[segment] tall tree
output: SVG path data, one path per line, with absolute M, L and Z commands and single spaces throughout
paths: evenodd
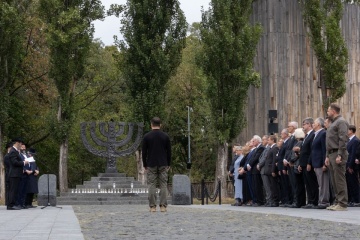
M 302 6 L 305 23 L 308 28 L 308 33 L 310 37 L 312 45 L 319 63 L 321 89 L 322 95 L 324 114 L 330 103 L 331 103 L 342 97 L 346 91 L 346 80 L 345 75 L 347 71 L 348 59 L 348 53 L 345 41 L 342 35 L 340 25 L 340 21 L 343 15 L 343 0 L 301 0 L 300 2 Z M 353 1 L 345 1 L 349 3 Z
M 22 76 L 21 65 L 25 57 L 25 52 L 27 29 L 27 18 L 29 15 L 29 8 L 32 1 L 20 0 L 8 0 L 4 1 L 0 1 L 0 150 L 1 148 L 0 155 L 0 197 L 4 199 L 4 175 L 3 156 L 2 152 L 6 135 L 9 135 L 7 130 L 9 126 L 10 116 L 10 110 L 12 109 L 11 100 L 14 100 L 10 97 L 16 90 L 19 84 L 18 79 Z
M 164 98 L 164 91 L 166 83 L 175 72 L 181 60 L 181 52 L 185 45 L 186 34 L 187 26 L 185 18 L 177 0 L 128 0 L 126 6 L 123 6 L 123 15 L 121 31 L 124 39 L 117 42 L 121 52 L 119 63 L 129 91 L 130 100 L 133 104 L 133 119 L 145 123 L 148 131 L 150 129 L 149 121 L 155 115 L 163 116 Z
M 260 38 L 262 29 L 260 25 L 251 26 L 249 22 L 252 11 L 252 4 L 253 0 L 212 0 L 208 11 L 202 11 L 201 33 L 201 40 L 203 44 L 203 52 L 199 62 L 208 78 L 209 84 L 207 93 L 211 103 L 211 109 L 216 131 L 218 143 L 216 170 L 216 179 L 220 177 L 222 184 L 222 195 L 226 196 L 225 186 L 227 173 L 226 169 L 228 153 L 228 143 L 238 135 L 246 123 L 244 111 L 250 85 L 260 87 L 260 76 L 253 68 L 253 62 L 256 52 L 256 47 Z
M 100 0 L 40 0 L 39 10 L 42 18 L 47 25 L 47 41 L 50 51 L 50 68 L 49 75 L 54 81 L 59 94 L 58 101 L 57 121 L 54 127 L 54 132 L 60 145 L 59 170 L 59 187 L 61 192 L 68 190 L 67 164 L 68 158 L 68 144 L 69 136 L 76 112 L 74 110 L 75 92 L 78 81 L 81 81 L 84 73 L 86 58 L 89 52 L 90 45 L 92 41 L 94 29 L 92 23 L 95 20 L 103 18 L 104 10 Z
M 196 57 L 201 49 L 201 45 L 198 34 L 199 30 L 199 23 L 194 23 L 189 29 L 188 36 L 186 42 L 186 48 L 183 49 L 182 57 L 182 61 L 176 73 L 167 84 L 166 89 L 166 101 L 165 106 L 164 129 L 171 136 L 173 157 L 172 162 L 172 172 L 179 173 L 183 173 L 190 172 L 191 181 L 200 182 L 203 177 L 209 180 L 213 180 L 214 174 L 215 159 L 213 150 L 216 146 L 216 141 L 215 133 L 212 122 L 209 99 L 205 93 L 208 85 L 207 80 L 201 69 L 196 63 Z M 191 137 L 190 152 L 192 167 L 191 171 L 187 170 L 188 154 L 188 133 Z M 187 105 L 194 110 L 190 112 L 190 134 L 188 131 L 188 112 Z
M 125 6 L 112 7 L 115 13 L 117 9 L 117 15 L 123 12 L 121 32 L 124 39 L 117 42 L 121 52 L 119 56 L 119 64 L 126 83 L 129 95 L 129 100 L 132 105 L 133 120 L 145 123 L 145 131 L 150 129 L 150 119 L 154 116 L 163 117 L 164 109 L 165 86 L 169 79 L 175 72 L 181 60 L 181 52 L 185 45 L 187 25 L 184 15 L 177 0 L 128 0 Z M 137 159 L 139 166 L 139 172 L 142 172 L 142 161 Z

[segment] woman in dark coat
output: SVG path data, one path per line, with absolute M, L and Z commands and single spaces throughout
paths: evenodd
M 38 180 L 37 176 L 39 175 L 39 170 L 37 166 L 35 160 L 34 162 L 30 162 L 30 171 L 27 189 L 27 194 L 25 202 L 26 207 L 30 208 L 34 208 L 35 206 L 32 205 L 34 194 L 37 194 L 38 192 Z M 35 149 L 31 148 L 30 148 L 28 152 L 29 157 L 34 157 L 34 156 L 36 153 Z

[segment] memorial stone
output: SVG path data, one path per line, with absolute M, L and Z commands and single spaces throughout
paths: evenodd
M 45 174 L 39 177 L 38 186 L 39 191 L 37 200 L 39 206 L 48 206 L 48 202 L 51 206 L 56 206 L 56 175 L 52 174 Z
M 191 185 L 189 177 L 185 175 L 174 175 L 173 178 L 173 184 L 172 188 L 173 188 L 172 200 L 172 204 L 175 205 L 190 205 L 191 203 Z

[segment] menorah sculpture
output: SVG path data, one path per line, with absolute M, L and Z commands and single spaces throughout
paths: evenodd
M 96 145 L 101 146 L 104 150 L 99 150 L 89 143 L 86 132 L 88 122 L 82 122 L 81 125 L 81 137 L 84 145 L 88 151 L 97 156 L 103 157 L 107 158 L 107 162 L 106 173 L 117 173 L 116 164 L 116 158 L 128 155 L 136 151 L 141 142 L 143 131 L 143 123 L 132 123 L 128 123 L 128 128 L 127 135 L 124 139 L 118 140 L 116 139 L 123 135 L 125 131 L 126 123 L 122 122 L 99 122 L 99 131 L 107 140 L 105 141 L 99 138 L 96 134 L 96 122 L 90 122 L 90 135 L 93 141 Z M 124 150 L 118 149 L 129 144 L 133 137 L 135 124 L 138 126 L 137 130 L 137 134 L 133 144 Z

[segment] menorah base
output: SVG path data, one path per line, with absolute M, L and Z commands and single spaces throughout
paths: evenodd
M 106 173 L 118 173 L 117 169 L 115 168 L 107 168 L 105 172 Z

